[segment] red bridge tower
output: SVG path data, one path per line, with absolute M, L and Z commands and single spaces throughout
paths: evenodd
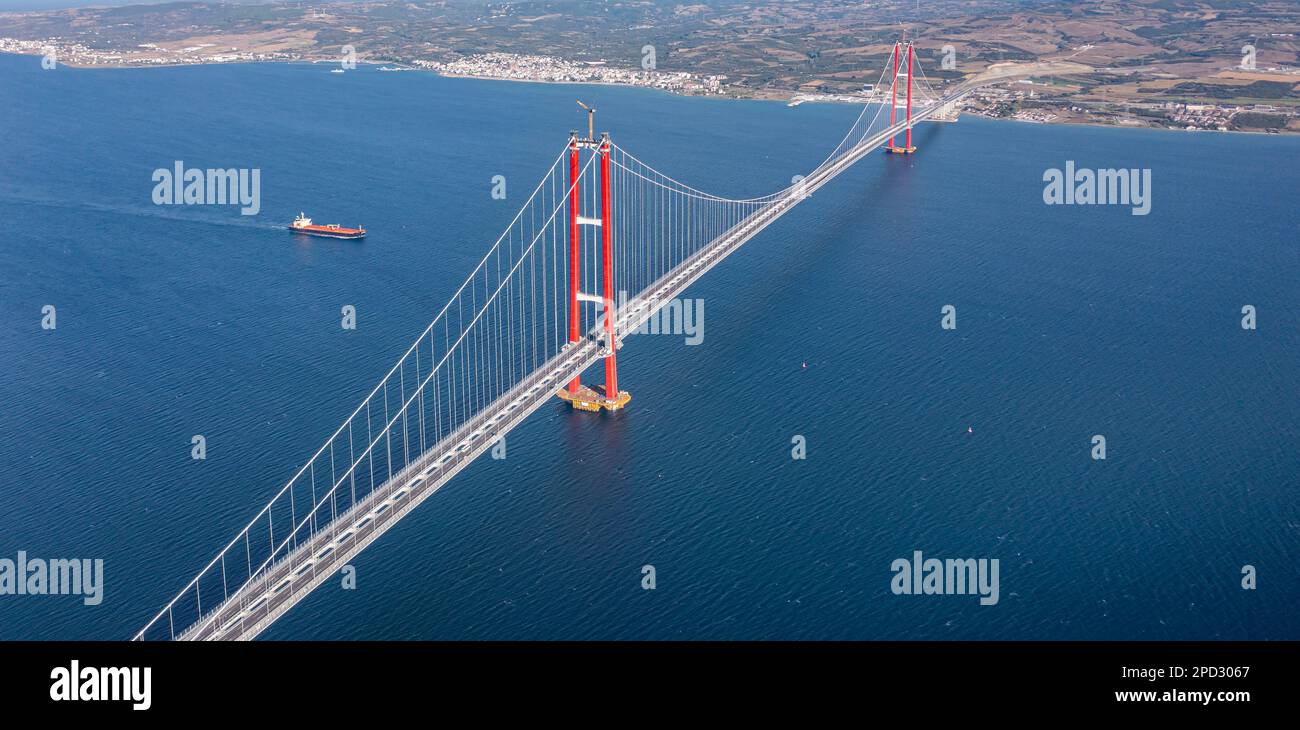
M 591 411 L 620 409 L 630 401 L 630 393 L 618 390 L 616 358 L 617 347 L 613 271 L 613 231 L 610 158 L 611 144 L 609 133 L 603 133 L 599 140 L 594 139 L 591 120 L 595 110 L 583 104 L 589 113 L 589 138 L 579 139 L 577 131 L 571 132 L 569 147 L 570 156 L 569 253 L 570 265 L 568 310 L 570 343 L 579 343 L 583 337 L 579 305 L 583 302 L 595 303 L 603 307 L 605 384 L 594 388 L 582 385 L 579 376 L 575 376 L 557 395 L 577 409 Z M 581 291 L 580 263 L 582 256 L 582 225 L 601 228 L 602 269 L 601 276 L 603 297 Z M 591 149 L 599 156 L 601 212 L 600 218 L 582 216 L 580 204 L 580 149 Z
M 895 145 L 895 138 L 891 136 L 889 143 L 884 149 L 887 153 L 900 154 L 912 154 L 917 150 L 912 144 L 912 103 L 913 47 L 912 42 L 907 42 L 904 35 L 907 56 L 906 65 L 906 131 L 905 144 L 902 148 Z M 897 88 L 899 76 L 899 68 L 901 44 L 896 42 L 893 51 L 893 81 L 891 85 L 891 104 L 890 127 L 896 123 L 897 99 Z

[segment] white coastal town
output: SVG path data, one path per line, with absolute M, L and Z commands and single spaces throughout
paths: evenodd
M 415 61 L 414 65 L 443 75 L 555 83 L 597 83 L 641 86 L 688 94 L 721 94 L 725 75 L 698 76 L 687 72 L 620 68 L 607 65 L 606 61 L 575 61 L 549 56 L 525 55 L 509 53 L 487 53 L 466 56 L 453 61 Z
M 151 66 L 298 60 L 302 57 L 298 53 L 241 51 L 236 47 L 205 43 L 171 49 L 152 43 L 145 43 L 128 50 L 100 50 L 59 38 L 29 40 L 0 37 L 0 53 L 39 55 L 46 57 L 59 64 L 81 67 Z
M 537 82 L 618 84 L 655 88 L 678 93 L 700 95 L 723 93 L 724 75 L 698 76 L 688 72 L 613 67 L 605 61 L 573 61 L 556 57 L 507 53 L 486 53 L 467 56 L 450 61 L 418 60 L 409 63 L 409 67 L 433 71 L 442 75 Z M 154 43 L 145 43 L 128 50 L 100 50 L 59 38 L 28 40 L 0 37 L 0 53 L 39 55 L 65 65 L 80 67 L 154 66 L 279 61 L 300 61 L 327 62 L 340 60 L 336 58 L 308 57 L 296 52 L 264 52 L 242 51 L 237 47 L 206 43 L 170 48 Z M 384 70 L 400 70 L 385 65 Z M 376 60 L 362 57 L 358 61 Z

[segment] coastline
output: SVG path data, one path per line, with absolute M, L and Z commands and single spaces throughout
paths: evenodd
M 598 81 L 561 81 L 462 74 L 449 74 L 396 61 L 379 61 L 358 59 L 355 63 L 359 66 L 377 67 L 395 65 L 402 72 L 417 72 L 431 74 L 441 78 L 556 85 L 586 85 L 631 88 L 670 94 L 678 96 L 732 100 L 786 102 L 805 92 L 775 89 L 751 90 L 747 93 L 700 94 L 636 84 L 628 84 Z M 961 113 L 987 120 L 1059 126 L 1077 126 L 1193 133 L 1208 133 L 1295 137 L 1300 135 L 1300 130 L 1294 131 L 1284 128 L 1276 131 L 1243 129 L 1185 129 L 1169 125 L 1159 126 L 1145 124 L 1131 125 L 1093 121 L 1066 120 L 1041 122 L 1002 116 L 994 116 L 968 110 Z M 78 64 L 59 62 L 60 65 L 79 70 L 140 70 L 154 68 L 170 68 L 270 64 L 305 65 L 336 64 L 338 57 L 318 58 L 248 60 L 221 62 L 146 64 L 117 63 L 113 64 Z M 846 100 L 821 99 L 804 101 L 800 104 L 857 104 Z M 40 53 L 0 52 L 0 55 L 40 57 Z

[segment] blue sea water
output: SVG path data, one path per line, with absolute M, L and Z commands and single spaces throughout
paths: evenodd
M 688 347 L 680 336 L 634 336 L 620 354 L 620 384 L 634 395 L 629 409 L 610 418 L 546 407 L 510 436 L 507 460 L 480 460 L 357 558 L 357 589 L 329 581 L 264 634 L 275 639 L 1300 639 L 1300 258 L 1297 253 L 1300 138 L 1016 124 L 969 118 L 919 129 L 915 157 L 869 156 L 707 274 L 689 293 L 705 301 L 704 343 Z M 0 59 L 0 526 L 0 557 L 103 558 L 107 582 L 101 606 L 69 596 L 0 596 L 0 639 L 128 638 L 204 565 L 332 432 L 452 293 L 583 119 L 574 96 L 599 107 L 598 124 L 637 156 L 693 186 L 735 197 L 770 193 L 819 163 L 858 113 L 847 106 L 684 98 L 646 90 L 501 83 L 362 69 L 339 75 L 308 64 L 44 72 L 35 56 Z M 261 169 L 261 213 L 242 217 L 234 206 L 154 206 L 152 172 L 180 160 L 188 166 Z M 1042 173 L 1070 159 L 1080 167 L 1152 169 L 1152 212 L 1134 217 L 1125 206 L 1045 206 Z M 974 596 L 898 596 L 890 592 L 891 563 L 920 549 L 927 557 L 999 559 L 1000 602 L 982 607 Z M 297 239 L 281 230 L 296 212 L 372 230 L 363 242 Z M 192 434 L 206 435 L 207 460 L 190 459 Z M 357 330 L 339 328 L 342 305 L 357 307 Z M 43 305 L 57 306 L 57 330 L 40 328 Z M 942 306 L 956 306 L 957 330 L 940 329 Z M 1107 437 L 1107 459 L 1090 459 L 1094 433 Z M 641 589 L 641 566 L 656 566 L 656 590 Z M 1258 589 L 1241 588 L 1242 566 L 1256 566 Z M 791 459 L 792 436 L 807 438 L 807 459 Z M 507 177 L 507 200 L 491 197 L 493 175 Z M 1240 327 L 1246 304 L 1258 310 L 1258 330 Z

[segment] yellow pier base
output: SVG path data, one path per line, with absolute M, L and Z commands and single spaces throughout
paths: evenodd
M 591 387 L 584 385 L 580 385 L 576 393 L 570 394 L 566 386 L 556 393 L 559 398 L 568 402 L 574 409 L 595 412 L 604 409 L 611 411 L 621 409 L 630 401 L 631 397 L 627 391 L 619 391 L 616 398 L 607 399 L 604 394 L 602 386 Z
M 914 146 L 906 147 L 892 146 L 886 146 L 884 149 L 886 153 L 899 154 L 912 154 L 918 149 Z

